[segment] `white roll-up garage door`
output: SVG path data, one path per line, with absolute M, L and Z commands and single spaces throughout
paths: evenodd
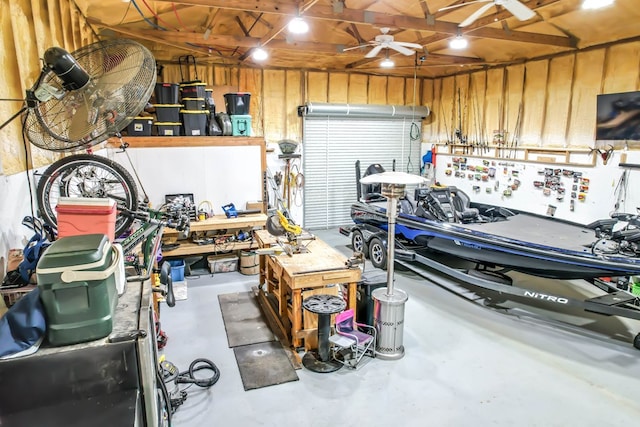
M 392 170 L 393 159 L 396 161 L 396 170 L 412 173 L 419 173 L 421 154 L 420 138 L 415 136 L 421 124 L 418 118 L 412 132 L 412 118 L 390 118 L 342 117 L 327 116 L 323 117 L 303 117 L 303 168 L 305 177 L 304 186 L 304 227 L 308 229 L 323 229 L 351 224 L 350 206 L 356 200 L 355 161 L 360 160 L 363 173 L 370 164 L 379 163 L 387 170 Z

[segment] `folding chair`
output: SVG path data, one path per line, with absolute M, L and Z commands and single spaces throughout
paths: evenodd
M 330 337 L 330 341 L 333 345 L 332 355 L 334 359 L 342 363 L 346 366 L 355 369 L 365 355 L 375 358 L 376 329 L 372 326 L 355 322 L 355 317 L 353 309 L 348 309 L 336 315 L 335 324 L 335 329 L 336 333 Z M 363 332 L 360 329 L 370 330 L 371 334 Z

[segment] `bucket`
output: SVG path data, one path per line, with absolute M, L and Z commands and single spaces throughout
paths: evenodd
M 246 275 L 255 275 L 259 273 L 259 267 L 260 269 L 259 261 L 259 257 L 257 253 L 253 251 L 241 251 L 240 256 L 240 273 Z

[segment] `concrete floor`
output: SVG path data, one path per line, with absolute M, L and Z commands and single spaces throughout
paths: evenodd
M 537 321 L 511 316 L 464 299 L 408 271 L 396 271 L 396 286 L 410 294 L 405 309 L 404 343 L 406 356 L 393 362 L 374 358 L 354 371 L 345 369 L 329 374 L 319 374 L 303 369 L 296 371 L 301 380 L 244 392 L 233 351 L 228 346 L 217 296 L 226 293 L 247 291 L 258 283 L 258 276 L 245 276 L 238 273 L 205 274 L 196 280 L 188 279 L 188 299 L 177 303 L 174 308 L 161 307 L 162 327 L 170 338 L 163 354 L 184 371 L 193 359 L 203 357 L 212 360 L 222 372 L 218 383 L 208 389 L 190 387 L 186 401 L 174 414 L 173 425 L 193 427 L 220 426 L 434 426 L 633 426 L 640 420 L 640 353 L 628 342 L 640 329 L 640 322 L 604 316 L 551 312 L 545 307 L 545 314 L 579 325 L 580 334 Z M 350 254 L 349 239 L 332 229 L 315 233 L 345 254 Z M 572 292 L 583 292 L 563 283 Z

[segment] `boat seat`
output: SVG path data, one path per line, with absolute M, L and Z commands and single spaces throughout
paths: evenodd
M 452 204 L 455 210 L 456 214 L 458 220 L 462 222 L 467 222 L 476 219 L 479 215 L 479 210 L 475 208 L 470 208 L 470 199 L 468 195 L 455 187 L 449 187 L 450 189 Z
M 381 183 L 376 183 L 374 184 L 361 184 L 363 200 L 366 202 L 375 202 L 386 201 L 386 199 L 381 193 Z M 371 164 L 366 170 L 363 176 L 363 178 L 370 175 L 385 172 L 385 169 L 381 165 L 376 163 L 377 164 Z

